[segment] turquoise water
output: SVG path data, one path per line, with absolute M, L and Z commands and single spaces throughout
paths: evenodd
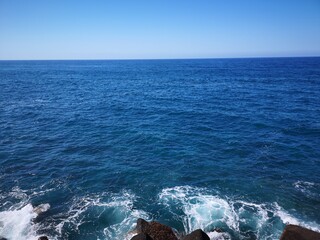
M 278 239 L 286 223 L 298 224 L 320 231 L 320 58 L 271 58 L 265 59 L 152 60 L 122 61 L 0 61 L 0 236 L 10 239 L 34 239 L 43 234 L 55 239 L 130 239 L 130 233 L 138 217 L 162 222 L 175 228 L 178 232 L 187 233 L 200 227 L 206 231 L 212 239 Z M 215 233 L 214 228 L 221 228 L 225 233 Z

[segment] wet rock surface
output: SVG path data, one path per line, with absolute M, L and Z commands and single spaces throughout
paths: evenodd
M 42 236 L 37 239 L 39 240 L 49 240 L 47 236 Z
M 280 240 L 320 240 L 320 233 L 318 232 L 313 231 L 300 226 L 294 225 L 287 225 L 284 230 L 280 238 Z
M 209 236 L 204 232 L 200 229 L 198 229 L 194 231 L 184 237 L 183 240 L 210 240 Z
M 131 238 L 131 240 L 188 240 L 210 240 L 210 238 L 202 229 L 198 229 L 188 234 L 183 237 L 179 237 L 173 230 L 171 227 L 165 225 L 158 222 L 152 221 L 153 222 L 148 222 L 143 219 L 139 218 L 137 221 L 136 231 L 137 235 Z M 300 226 L 290 224 L 286 226 L 279 240 L 320 240 L 320 233 Z M 224 231 L 219 228 L 215 228 L 214 231 L 220 233 Z M 48 240 L 46 239 L 39 239 L 40 240 Z
M 142 219 L 138 219 L 137 221 L 137 225 L 136 230 L 138 234 L 142 234 L 140 233 L 146 234 L 150 236 L 152 240 L 178 240 L 177 236 L 175 234 L 172 229 L 172 228 L 169 227 L 160 223 L 152 221 L 153 222 L 148 222 Z
M 152 240 L 152 239 L 149 235 L 144 233 L 141 233 L 137 235 L 132 238 L 131 240 Z

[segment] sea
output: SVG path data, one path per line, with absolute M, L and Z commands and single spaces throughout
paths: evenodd
M 0 61 L 0 237 L 10 240 L 35 240 L 44 235 L 50 239 L 91 240 L 131 239 L 137 218 L 156 221 L 171 226 L 181 236 L 201 227 L 213 240 L 233 239 L 278 239 L 287 223 L 297 224 L 320 232 L 320 57 L 303 58 L 192 59 L 183 60 L 115 60 L 17 61 Z

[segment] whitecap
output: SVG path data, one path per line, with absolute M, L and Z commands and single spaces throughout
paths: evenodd
M 206 194 L 204 189 L 194 188 L 187 186 L 178 186 L 180 187 L 169 188 L 163 189 L 159 196 L 160 201 L 169 207 L 169 208 L 175 205 L 183 211 L 184 215 L 182 216 L 182 220 L 185 232 L 188 233 L 195 230 L 200 228 L 208 232 L 212 230 L 217 227 L 220 227 L 226 224 L 230 229 L 237 231 L 239 228 L 237 215 L 234 210 L 232 205 L 229 204 L 226 200 L 221 198 L 217 196 Z
M 297 181 L 293 183 L 294 188 L 298 191 L 302 193 L 307 197 L 317 199 L 319 199 L 320 196 L 319 191 L 320 184 L 318 184 L 313 182 L 303 181 Z
M 37 212 L 31 204 L 24 205 L 24 207 L 0 212 L 0 236 L 10 240 L 10 239 L 19 240 L 31 240 L 39 238 L 36 233 L 38 228 L 38 224 L 36 224 L 32 221 L 39 215 L 41 208 L 41 212 L 49 210 L 50 204 L 44 204 L 39 207 Z
M 166 206 L 176 218 L 181 219 L 186 234 L 196 229 L 200 228 L 207 232 L 211 239 L 229 239 L 233 236 L 242 239 L 252 238 L 265 239 L 275 239 L 279 238 L 283 229 L 286 224 L 294 224 L 303 226 L 319 232 L 319 225 L 314 222 L 303 221 L 283 209 L 276 203 L 257 203 L 240 200 L 233 198 L 220 196 L 218 193 L 213 193 L 205 189 L 186 186 L 180 186 L 176 187 L 163 189 L 159 194 L 159 201 Z M 221 228 L 223 232 L 213 230 L 217 228 Z

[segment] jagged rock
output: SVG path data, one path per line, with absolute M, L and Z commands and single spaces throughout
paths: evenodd
M 210 240 L 209 236 L 204 232 L 200 229 L 198 229 L 194 231 L 184 237 L 183 240 Z
M 141 233 L 137 235 L 130 239 L 133 240 L 153 240 L 149 235 L 144 233 Z
M 47 236 L 42 236 L 37 239 L 39 240 L 49 240 Z
M 154 240 L 178 240 L 178 239 L 171 228 L 167 226 L 154 221 L 150 223 L 142 219 L 138 219 L 137 222 L 137 228 L 136 226 L 137 233 L 142 233 L 147 234 Z
M 9 240 L 5 238 L 0 236 L 0 240 Z
M 280 240 L 320 240 L 320 233 L 295 225 L 287 225 L 284 230 L 281 236 Z

